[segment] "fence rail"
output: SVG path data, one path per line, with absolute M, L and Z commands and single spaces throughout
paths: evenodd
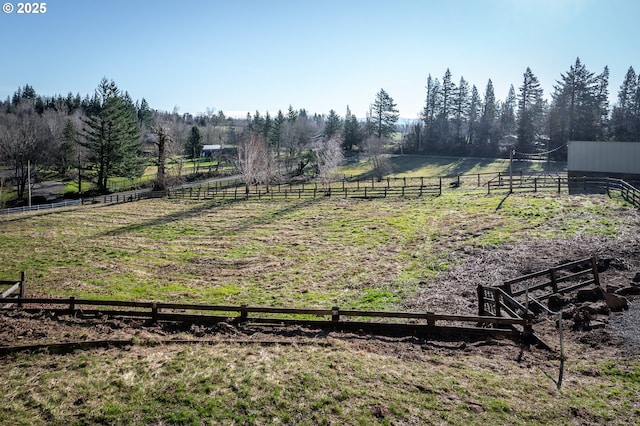
M 92 315 L 99 314 L 121 317 L 131 317 L 147 319 L 153 322 L 162 321 L 184 321 L 198 323 L 208 323 L 232 320 L 241 322 L 262 323 L 280 323 L 306 325 L 322 327 L 328 326 L 348 330 L 364 330 L 375 333 L 383 333 L 391 331 L 398 333 L 422 333 L 426 334 L 441 333 L 502 334 L 517 337 L 521 336 L 513 326 L 530 327 L 528 319 L 473 315 L 454 315 L 433 313 L 345 310 L 338 307 L 327 309 L 319 309 L 276 307 L 253 307 L 245 305 L 236 306 L 107 300 L 79 299 L 74 297 L 64 298 L 29 298 L 21 297 L 11 301 L 20 305 L 24 311 L 36 311 L 47 310 L 59 313 Z M 493 329 L 477 327 L 478 324 L 493 324 Z
M 43 204 L 38 204 L 30 206 L 17 207 L 4 209 L 0 210 L 0 215 L 5 215 L 12 214 L 29 212 L 34 211 L 41 211 L 53 209 L 58 208 L 76 206 L 82 205 L 83 201 L 81 200 L 69 200 L 55 203 Z
M 600 286 L 596 257 L 590 257 L 570 262 L 551 268 L 529 274 L 506 281 L 502 285 L 495 287 L 478 285 L 478 314 L 500 317 L 506 315 L 511 318 L 522 318 L 528 315 L 534 316 L 534 312 L 530 307 L 530 302 L 537 308 L 549 313 L 551 312 L 542 302 L 554 294 L 565 294 L 591 285 Z
M 212 199 L 231 200 L 254 199 L 293 199 L 330 197 L 353 198 L 365 198 L 410 197 L 433 196 L 442 195 L 442 180 L 438 179 L 436 183 L 425 183 L 418 185 L 391 185 L 390 178 L 386 184 L 371 184 L 359 182 L 346 184 L 344 182 L 331 185 L 306 184 L 300 185 L 284 185 L 258 186 L 226 188 L 213 188 L 193 187 L 168 190 L 167 197 L 177 199 L 194 199 L 201 200 Z
M 618 191 L 622 197 L 626 201 L 638 208 L 640 208 L 640 189 L 635 187 L 621 179 L 607 178 L 605 181 L 605 189 L 609 195 L 611 191 Z
M 2 290 L 2 293 L 0 295 L 0 308 L 8 308 L 12 306 L 15 301 L 20 299 L 24 297 L 25 293 L 26 281 L 26 274 L 23 270 L 19 281 L 11 280 L 0 280 L 0 288 L 9 287 Z M 18 302 L 18 306 L 21 306 L 20 302 Z

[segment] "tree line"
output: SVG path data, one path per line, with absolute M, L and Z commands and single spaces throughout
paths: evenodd
M 551 158 L 565 159 L 567 140 L 599 140 L 640 141 L 640 77 L 632 67 L 628 69 L 613 107 L 609 103 L 607 66 L 598 74 L 589 71 L 578 57 L 565 73 L 560 75 L 549 100 L 545 99 L 539 81 L 531 69 L 527 67 L 517 91 L 512 84 L 505 101 L 496 100 L 492 80 L 488 81 L 482 94 L 461 76 L 457 82 L 448 68 L 441 79 L 427 76 L 425 103 L 418 120 L 398 126 L 399 112 L 393 99 L 383 88 L 376 94 L 365 117 L 356 117 L 347 105 L 344 117 L 332 109 L 326 114 L 310 114 L 304 108 L 280 110 L 275 114 L 256 112 L 241 119 L 226 117 L 223 112 L 210 109 L 198 116 L 153 110 L 144 98 L 135 102 L 112 81 L 103 78 L 92 95 L 40 96 L 31 85 L 25 85 L 0 104 L 0 191 L 7 180 L 12 180 L 19 200 L 25 197 L 29 171 L 52 171 L 63 177 L 76 179 L 79 194 L 92 187 L 97 192 L 107 192 L 110 177 L 139 177 L 148 165 L 157 166 L 156 188 L 162 189 L 169 183 L 165 166 L 170 161 L 181 176 L 186 160 L 201 158 L 204 144 L 228 147 L 218 153 L 218 165 L 225 159 L 243 175 L 246 183 L 271 183 L 280 178 L 312 174 L 326 180 L 331 179 L 337 165 L 350 153 L 364 153 L 371 162 L 374 174 L 380 178 L 390 171 L 387 153 L 394 150 L 405 153 L 479 156 L 496 156 L 509 145 L 524 154 L 549 153 Z M 193 173 L 200 173 L 196 160 Z
M 517 151 L 524 154 L 550 153 L 552 158 L 566 159 L 566 145 L 569 140 L 595 140 L 640 141 L 640 77 L 630 66 L 619 90 L 616 103 L 611 109 L 608 90 L 609 70 L 606 66 L 600 73 L 591 72 L 578 58 L 556 82 L 550 100 L 545 99 L 539 80 L 530 67 L 524 72 L 522 82 L 516 90 L 512 84 L 505 101 L 496 100 L 492 79 L 488 80 L 482 96 L 475 85 L 470 85 L 462 76 L 456 84 L 449 68 L 440 80 L 429 75 L 427 79 L 425 105 L 420 115 L 420 120 L 412 124 L 405 132 L 405 150 L 409 152 L 455 155 L 494 156 L 499 153 L 501 146 L 514 146 Z

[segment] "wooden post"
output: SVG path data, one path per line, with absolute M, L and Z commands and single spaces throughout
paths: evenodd
M 427 325 L 430 327 L 435 327 L 435 319 L 433 313 L 429 312 L 427 314 Z
M 591 259 L 593 275 L 594 275 L 594 281 L 597 287 L 600 287 L 599 275 L 598 270 L 597 263 L 597 259 L 594 255 Z
M 333 307 L 332 310 L 332 322 L 336 323 L 339 322 L 339 307 Z
M 158 316 L 158 310 L 157 303 L 155 302 L 153 302 L 152 307 L 152 313 L 151 311 L 152 317 L 152 322 L 155 323 L 157 322 Z
M 501 293 L 494 290 L 493 295 L 493 296 L 495 304 L 495 313 L 496 317 L 502 316 L 501 315 Z
M 561 179 L 562 178 L 558 177 L 558 188 L 557 192 L 560 193 L 561 191 Z
M 478 304 L 478 314 L 479 316 L 483 316 L 485 315 L 484 304 L 485 304 L 484 297 L 484 290 L 482 285 L 478 284 L 477 288 Z
M 242 321 L 246 321 L 248 317 L 247 305 L 245 304 L 244 304 L 240 306 L 240 320 Z
M 534 192 L 537 192 L 537 178 L 534 178 Z
M 23 271 L 21 273 L 21 277 L 19 289 L 19 298 L 21 299 L 25 297 L 26 277 L 26 273 L 27 272 Z M 22 308 L 22 304 L 20 301 L 18 304 L 18 308 Z
M 75 310 L 75 296 L 70 296 L 69 301 L 70 299 L 69 311 L 73 314 Z
M 556 293 L 558 292 L 558 288 L 556 278 L 556 272 L 555 268 L 551 268 L 549 271 L 552 287 L 554 293 Z

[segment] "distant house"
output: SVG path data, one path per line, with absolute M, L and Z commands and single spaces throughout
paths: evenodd
M 222 146 L 220 145 L 204 145 L 201 152 L 201 157 L 213 157 L 222 150 Z
M 587 141 L 568 141 L 568 155 L 567 164 L 569 177 L 593 176 L 602 177 L 612 177 L 635 181 L 640 180 L 640 142 Z

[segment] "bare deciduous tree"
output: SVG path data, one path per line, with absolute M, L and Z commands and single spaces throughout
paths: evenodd
M 386 152 L 385 145 L 386 140 L 375 136 L 371 136 L 364 141 L 364 150 L 370 162 L 372 163 L 373 167 L 372 171 L 374 175 L 379 181 L 391 171 L 391 166 Z
M 165 190 L 168 184 L 167 180 L 166 165 L 169 158 L 178 153 L 179 142 L 182 138 L 184 131 L 184 126 L 181 121 L 175 119 L 175 115 L 159 114 L 155 114 L 153 123 L 150 128 L 151 136 L 147 139 L 153 143 L 157 151 L 157 174 L 154 186 L 154 190 Z M 182 167 L 179 167 L 179 173 Z
M 341 148 L 342 140 L 337 133 L 335 135 L 326 141 L 321 138 L 316 139 L 312 144 L 312 149 L 316 157 L 318 172 L 318 179 L 325 185 L 331 182 L 336 176 L 336 169 L 344 160 L 344 156 Z
M 237 147 L 238 155 L 236 165 L 242 177 L 245 184 L 245 191 L 248 196 L 251 184 L 265 183 L 268 184 L 271 172 L 267 171 L 273 166 L 270 160 L 270 153 L 264 137 L 258 133 L 252 132 L 250 135 L 240 140 Z
M 26 188 L 29 181 L 29 171 L 37 171 L 38 166 L 44 164 L 50 156 L 48 150 L 51 137 L 50 132 L 33 108 L 33 104 L 27 101 L 23 101 L 15 108 L 15 113 L 3 115 L 0 119 L 0 157 L 4 163 L 13 168 L 18 198 L 24 198 Z

